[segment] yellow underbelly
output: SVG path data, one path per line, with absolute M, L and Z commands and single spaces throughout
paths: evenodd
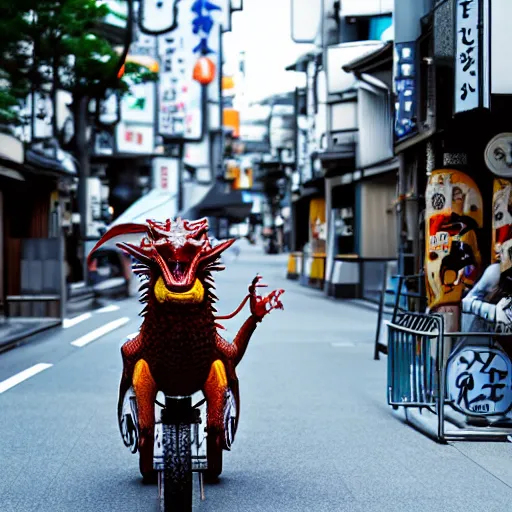
M 200 280 L 196 278 L 193 287 L 188 291 L 180 293 L 171 291 L 166 287 L 162 276 L 160 276 L 157 281 L 154 287 L 154 294 L 159 303 L 170 302 L 175 302 L 195 304 L 203 302 L 204 298 L 204 288 Z

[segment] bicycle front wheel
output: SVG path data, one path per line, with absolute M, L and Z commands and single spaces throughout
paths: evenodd
M 163 442 L 164 470 L 160 471 L 158 476 L 160 507 L 161 512 L 192 512 L 192 494 L 193 490 L 192 471 L 191 448 L 191 429 L 190 425 L 184 424 L 179 425 L 164 425 L 163 430 Z

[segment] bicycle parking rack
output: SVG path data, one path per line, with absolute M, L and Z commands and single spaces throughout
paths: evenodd
M 459 440 L 482 440 L 505 441 L 512 439 L 512 418 L 507 426 L 473 426 L 478 422 L 486 422 L 489 417 L 504 417 L 512 408 L 512 363 L 500 345 L 500 338 L 511 335 L 491 332 L 444 332 L 444 319 L 442 315 L 408 311 L 400 306 L 400 288 L 398 288 L 395 306 L 391 321 L 387 322 L 388 334 L 388 377 L 387 382 L 388 402 L 395 410 L 402 409 L 407 422 L 425 434 L 442 443 Z

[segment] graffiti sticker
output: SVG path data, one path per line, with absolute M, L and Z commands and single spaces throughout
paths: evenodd
M 465 414 L 486 416 L 491 415 L 506 414 L 512 407 L 512 365 L 507 355 L 499 350 L 484 346 L 471 346 L 463 349 L 450 358 L 447 369 L 447 381 L 449 397 L 456 409 Z

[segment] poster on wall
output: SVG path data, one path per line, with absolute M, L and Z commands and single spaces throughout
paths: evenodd
M 129 125 L 122 122 L 116 126 L 116 135 L 117 151 L 120 153 L 147 154 L 152 154 L 154 150 L 154 131 L 153 126 L 141 125 Z
M 495 263 L 500 262 L 501 272 L 510 272 L 512 265 L 512 199 L 511 195 L 512 189 L 512 133 L 500 133 L 492 138 L 487 145 L 484 154 L 484 158 L 487 166 L 492 173 L 498 177 L 494 179 L 493 188 L 493 196 L 492 239 L 491 262 Z
M 454 326 L 458 325 L 458 309 L 464 290 L 474 285 L 481 273 L 481 257 L 479 240 L 480 230 L 483 225 L 483 205 L 481 193 L 473 180 L 462 172 L 450 169 L 434 170 L 429 179 L 426 192 L 426 216 L 425 221 L 426 233 L 425 271 L 428 306 L 431 311 L 442 306 L 452 307 Z
M 511 194 L 512 188 L 512 182 L 505 179 L 495 179 L 493 189 L 493 207 L 492 230 L 492 246 L 491 263 L 500 262 L 502 272 L 510 271 L 512 267 L 512 198 Z

